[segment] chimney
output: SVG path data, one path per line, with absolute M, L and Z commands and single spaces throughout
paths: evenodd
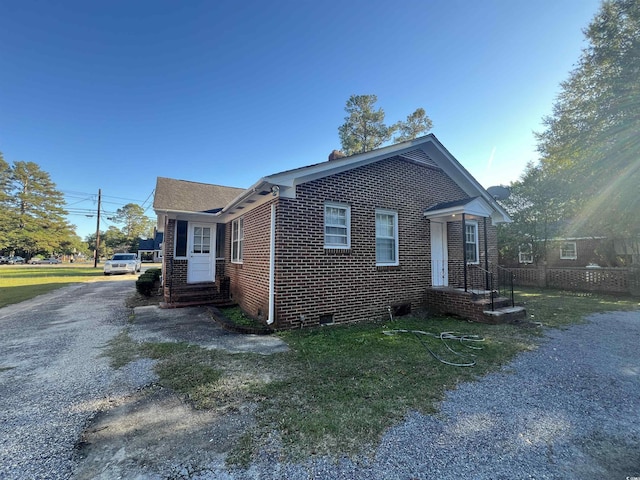
M 332 161 L 338 159 L 346 157 L 346 156 L 342 151 L 338 150 L 334 150 L 329 154 L 328 159 L 328 161 Z

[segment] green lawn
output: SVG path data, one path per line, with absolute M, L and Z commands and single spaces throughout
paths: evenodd
M 112 342 L 107 352 L 116 368 L 136 358 L 147 357 L 158 359 L 157 370 L 162 384 L 180 393 L 197 408 L 212 408 L 221 411 L 236 411 L 247 403 L 257 405 L 256 426 L 243 434 L 228 462 L 246 465 L 264 442 L 277 431 L 286 455 L 292 459 L 317 454 L 340 455 L 371 451 L 385 430 L 398 422 L 411 411 L 434 413 L 447 390 L 501 368 L 520 352 L 537 348 L 545 328 L 562 328 L 582 320 L 586 314 L 599 311 L 640 308 L 639 299 L 528 289 L 518 292 L 518 299 L 525 301 L 531 320 L 542 323 L 543 327 L 526 327 L 511 325 L 486 325 L 442 317 L 410 317 L 344 326 L 334 326 L 277 333 L 290 347 L 290 352 L 266 356 L 251 354 L 229 354 L 222 351 L 208 351 L 192 345 L 133 342 L 125 332 Z M 443 332 L 455 332 L 482 337 L 481 350 L 471 350 L 459 342 L 449 341 L 446 346 L 439 338 L 406 334 L 385 335 L 383 331 L 392 329 L 423 330 L 437 335 Z M 428 349 L 451 363 L 463 363 L 475 358 L 475 367 L 457 367 L 444 364 L 434 358 Z M 457 352 L 465 352 L 463 358 L 448 350 L 447 345 Z
M 94 268 L 90 266 L 78 264 L 79 265 L 38 265 L 0 266 L 0 308 L 12 304 L 21 302 L 73 283 L 84 282 L 93 278 L 103 276 L 102 267 Z

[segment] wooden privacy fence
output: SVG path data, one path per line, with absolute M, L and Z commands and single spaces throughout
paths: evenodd
M 514 277 L 514 285 L 556 288 L 575 291 L 590 291 L 606 293 L 618 293 L 640 295 L 640 268 L 567 268 L 533 267 L 525 267 L 523 268 L 509 268 Z

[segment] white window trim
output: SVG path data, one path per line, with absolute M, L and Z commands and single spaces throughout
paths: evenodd
M 567 242 L 563 242 L 560 246 L 560 259 L 567 260 L 576 260 L 577 258 L 577 244 L 578 243 L 569 241 Z M 564 246 L 569 244 L 573 245 L 573 254 L 568 256 L 563 254 Z
M 479 245 L 479 241 L 478 234 L 479 230 L 477 221 L 465 221 L 464 244 L 465 252 L 468 243 L 466 237 L 467 235 L 466 228 L 473 225 L 475 232 L 475 253 L 476 261 L 469 261 L 467 258 L 467 264 L 476 265 L 480 264 Z
M 324 238 L 324 249 L 351 249 L 351 206 L 347 204 L 338 203 L 334 202 L 325 202 L 324 207 L 324 218 L 323 222 Z M 335 244 L 327 243 L 326 238 L 326 227 L 335 225 L 328 225 L 327 222 L 326 215 L 327 207 L 342 209 L 346 210 L 346 245 L 340 244 Z M 341 225 L 339 227 L 343 227 Z
M 532 264 L 533 262 L 533 247 L 530 243 L 525 245 L 528 247 L 528 250 L 523 251 L 521 246 L 518 247 L 519 251 L 518 257 L 519 259 L 519 263 L 524 264 Z
M 243 216 L 232 221 L 231 236 L 231 262 L 237 264 L 243 264 L 244 239 L 244 223 Z M 237 255 L 234 255 L 234 243 L 238 243 L 238 247 L 236 250 Z M 234 239 L 234 233 L 238 230 L 238 238 Z
M 389 215 L 393 216 L 394 228 L 394 238 L 395 258 L 395 262 L 377 262 L 377 227 L 375 232 L 376 248 L 376 266 L 399 266 L 399 247 L 398 224 L 398 212 L 393 210 L 379 209 L 375 209 L 376 219 L 376 228 L 377 226 L 377 215 L 380 214 Z

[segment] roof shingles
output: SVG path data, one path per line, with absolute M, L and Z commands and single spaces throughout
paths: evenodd
M 206 212 L 211 213 L 220 210 L 246 190 L 246 189 L 179 180 L 162 177 L 158 177 L 157 180 L 153 206 L 156 211 L 160 211 L 164 210 L 173 211 Z

